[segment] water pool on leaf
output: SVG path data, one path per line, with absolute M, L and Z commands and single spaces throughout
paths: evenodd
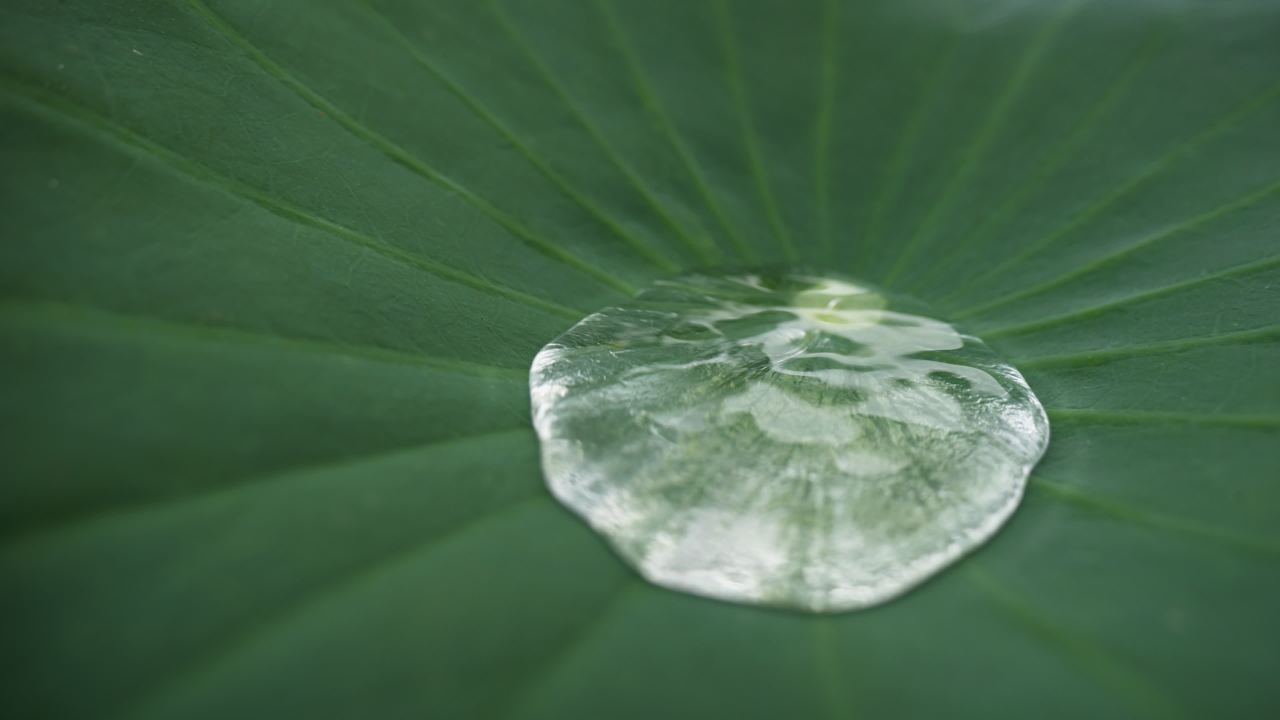
M 1045 412 L 1019 372 L 999 358 L 979 339 L 915 311 L 908 302 L 846 278 L 760 270 L 722 275 L 695 274 L 658 282 L 631 301 L 593 313 L 542 349 L 533 362 L 530 381 L 534 421 L 548 485 L 555 496 L 605 537 L 641 574 L 657 585 L 724 600 L 818 611 L 846 611 L 887 601 L 921 582 L 991 537 L 1018 506 L 1030 471 L 1046 449 L 1050 432 Z

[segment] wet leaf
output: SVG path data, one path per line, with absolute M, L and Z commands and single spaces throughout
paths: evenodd
M 0 178 L 5 470 L 0 614 L 8 647 L 4 705 L 14 717 L 999 717 L 1268 716 L 1278 709 L 1280 529 L 1280 270 L 1275 229 L 1280 215 L 1280 10 L 1271 2 L 757 1 L 11 0 L 0 7 Z M 644 584 L 544 490 L 528 410 L 527 368 L 536 350 L 587 313 L 682 270 L 788 261 L 848 274 L 916 296 L 942 319 L 963 323 L 1021 369 L 1052 419 L 1054 438 L 1018 513 L 988 547 L 899 600 L 869 612 L 820 619 L 687 597 Z

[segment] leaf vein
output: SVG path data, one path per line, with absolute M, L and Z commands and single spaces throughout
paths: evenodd
M 1088 0 L 1075 0 L 1062 3 L 1060 9 L 1050 17 L 1027 45 L 999 95 L 993 103 L 982 124 L 965 149 L 959 165 L 908 240 L 882 283 L 886 288 L 891 287 L 913 258 L 926 237 L 935 234 L 934 230 L 943 212 L 951 207 L 957 194 L 964 188 L 971 175 L 979 168 L 991 143 L 996 137 L 1027 82 L 1034 74 L 1056 35 L 1069 18 L 1082 8 Z
M 1266 185 L 1230 202 L 1145 236 L 1114 252 L 1088 262 L 1075 269 L 1038 284 L 983 303 L 958 310 L 953 314 L 958 318 L 966 318 L 982 313 L 1059 288 L 1111 266 L 1141 251 L 1224 217 L 1251 207 L 1280 192 L 1280 180 Z
M 178 154 L 91 111 L 7 77 L 1 77 L 0 83 L 11 98 L 27 104 L 33 111 L 65 121 L 76 127 L 91 131 L 93 136 L 108 140 L 121 149 L 135 155 L 142 154 L 169 167 L 198 182 L 253 204 L 285 220 L 317 229 L 346 242 L 368 249 L 405 266 L 469 288 L 535 307 L 542 311 L 576 320 L 582 317 L 581 311 L 488 280 L 427 257 L 413 253 L 318 216 L 307 210 L 270 196 L 258 189 L 223 175 L 192 159 Z
M 1157 354 L 1181 352 L 1210 346 L 1233 344 L 1247 344 L 1280 340 L 1280 324 L 1255 329 L 1214 335 L 1206 337 L 1188 338 L 1142 345 L 1124 346 L 1058 355 L 1033 356 L 1014 360 L 1015 365 L 1021 368 L 1047 369 L 1052 368 L 1075 368 L 1099 365 L 1115 361 Z
M 287 629 L 290 623 L 342 595 L 351 593 L 383 576 L 390 575 L 443 546 L 475 533 L 482 532 L 518 513 L 527 511 L 530 507 L 544 505 L 552 502 L 548 495 L 538 492 L 510 502 L 499 510 L 480 515 L 442 533 L 408 543 L 384 555 L 372 563 L 351 568 L 332 577 L 321 587 L 312 589 L 305 597 L 269 611 L 265 616 L 247 623 L 236 632 L 222 636 L 211 649 L 183 663 L 174 663 L 143 697 L 137 699 L 123 716 L 146 716 L 153 707 L 162 707 L 168 699 L 182 696 L 183 691 L 196 687 L 239 657 L 246 655 L 275 633 Z
M 1120 298 L 1116 300 L 1070 311 L 1043 319 L 1020 324 L 1004 326 L 981 332 L 985 339 L 1026 334 L 1094 318 L 1117 309 L 1171 295 L 1220 280 L 1249 275 L 1280 267 L 1280 255 L 1258 261 L 1242 264 L 1192 279 Z
M 188 5 L 217 32 L 240 49 L 267 74 L 355 136 L 378 150 L 395 163 L 460 197 L 530 247 L 544 255 L 592 277 L 600 283 L 625 295 L 633 295 L 636 289 L 624 280 L 586 261 L 546 240 L 515 218 L 454 180 L 416 158 L 400 147 L 338 108 L 279 65 L 201 0 L 187 0 Z
M 1154 529 L 1213 541 L 1238 550 L 1270 556 L 1280 555 L 1280 544 L 1274 542 L 1242 536 L 1182 518 L 1144 510 L 1107 499 L 1103 499 L 1069 484 L 1051 481 L 1039 476 L 1033 476 L 1030 487 L 1053 499 L 1127 525 Z
M 527 378 L 527 369 L 501 366 L 407 352 L 374 345 L 339 343 L 275 334 L 255 332 L 229 326 L 176 321 L 60 302 L 15 300 L 10 298 L 0 302 L 0 317 L 24 320 L 38 319 L 44 322 L 56 322 L 71 326 L 85 326 L 182 339 L 192 339 L 223 344 L 276 349 L 333 357 L 428 368 L 448 372 L 523 380 Z
M 728 217 L 722 205 L 711 188 L 700 165 L 694 157 L 691 150 L 677 131 L 667 109 L 655 91 L 618 18 L 611 0 L 595 0 L 596 6 L 605 20 L 609 35 L 628 68 L 628 74 L 646 109 L 657 120 L 659 127 L 689 175 L 707 208 L 733 244 L 741 258 L 748 262 L 756 262 L 757 256 Z
M 1280 417 L 1257 415 L 1207 415 L 1191 413 L 1134 410 L 1130 411 L 1083 408 L 1057 408 L 1046 410 L 1051 421 L 1079 425 L 1187 426 L 1196 427 L 1220 427 L 1259 430 L 1271 430 L 1280 429 Z
M 1025 249 L 987 271 L 972 278 L 941 300 L 945 303 L 974 287 L 1000 276 L 1055 244 L 1059 240 L 1086 226 L 1108 209 L 1173 168 L 1183 159 L 1191 155 L 1273 101 L 1280 97 L 1280 81 L 1238 104 L 1234 109 L 1202 131 L 1167 150 L 1165 154 L 1125 181 L 1106 195 L 1075 215 L 1064 224 Z
M 789 231 L 783 219 L 772 187 L 769 182 L 755 124 L 752 118 L 738 46 L 727 0 L 715 0 L 713 7 L 717 35 L 724 58 L 727 84 L 730 88 L 748 165 L 758 194 L 764 207 L 766 217 L 785 258 L 791 261 L 796 261 L 796 250 Z
M 704 236 L 693 237 L 686 227 L 676 220 L 667 207 L 635 168 L 620 153 L 607 138 L 604 132 L 576 100 L 558 78 L 553 70 L 533 48 L 496 0 L 486 0 L 503 32 L 530 62 L 539 75 L 611 163 L 629 182 L 650 208 L 703 263 L 713 264 L 719 260 L 719 249 Z
M 934 264 L 934 268 L 919 279 L 915 285 L 922 286 L 933 278 L 952 270 L 962 251 L 975 246 L 982 247 L 998 228 L 1014 216 L 1050 180 L 1061 165 L 1074 156 L 1082 144 L 1111 110 L 1154 57 L 1167 38 L 1168 26 L 1151 31 L 1140 49 L 1121 72 L 1114 78 L 1094 105 L 1039 165 L 1034 169 L 1029 178 L 1022 182 L 977 223 L 953 244 L 955 251 Z
M 554 169 L 476 96 L 443 70 L 414 44 L 404 31 L 370 0 L 364 0 L 360 5 L 368 9 L 387 30 L 389 35 L 405 50 L 414 62 L 423 68 L 521 154 L 531 166 L 566 196 L 627 244 L 642 258 L 665 272 L 674 273 L 679 271 L 678 265 L 627 230 L 611 215 Z

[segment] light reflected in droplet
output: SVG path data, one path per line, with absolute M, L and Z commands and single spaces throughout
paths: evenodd
M 720 599 L 822 611 L 848 610 L 884 602 L 915 585 L 989 538 L 1017 507 L 1029 472 L 1048 444 L 1048 419 L 1020 374 L 977 340 L 938 320 L 893 309 L 885 295 L 843 279 L 763 272 L 719 277 L 695 275 L 658 283 L 629 303 L 590 315 L 538 353 L 530 373 L 533 410 L 548 484 L 557 498 L 585 519 L 645 576 L 659 585 Z

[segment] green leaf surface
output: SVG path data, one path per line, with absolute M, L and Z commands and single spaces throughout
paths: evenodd
M 5 639 L 3 714 L 23 718 L 1267 717 L 1279 713 L 1280 450 L 1280 7 L 1269 0 L 958 0 L 698 0 L 6 0 L 0 7 L 0 360 L 5 396 L 0 609 Z M 900 600 L 867 612 L 819 617 L 718 603 L 645 585 L 544 489 L 529 421 L 526 368 L 537 349 L 581 317 L 657 279 L 696 268 L 790 261 L 849 274 L 912 294 L 1014 360 L 1050 412 L 1054 439 L 1019 512 L 987 547 Z

